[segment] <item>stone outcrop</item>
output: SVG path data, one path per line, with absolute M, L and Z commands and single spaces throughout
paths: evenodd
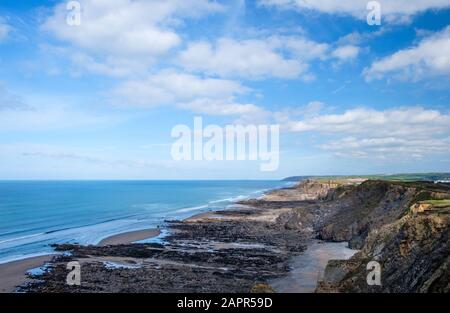
M 330 180 L 313 180 L 309 179 L 301 182 L 295 186 L 291 188 L 287 188 L 278 190 L 267 195 L 263 197 L 263 200 L 270 201 L 295 201 L 316 200 L 325 198 L 331 190 L 343 185 L 346 183 Z
M 385 182 L 367 182 L 345 196 L 353 199 L 345 201 L 336 214 L 328 220 L 319 232 L 322 239 L 335 240 L 348 240 L 362 250 L 349 260 L 328 262 L 323 281 L 317 287 L 317 292 L 450 292 L 450 275 L 449 266 L 450 244 L 449 240 L 450 202 L 443 200 L 417 201 L 425 196 L 434 196 L 442 199 L 450 197 L 447 187 L 443 186 L 444 191 L 436 192 L 431 190 L 439 187 L 422 183 L 409 184 Z M 368 264 L 372 261 L 378 262 L 381 270 L 381 285 L 371 285 L 367 284 Z M 365 197 L 366 201 L 359 201 Z
M 417 194 L 417 189 L 411 186 L 406 186 L 389 182 L 381 181 L 368 181 L 356 186 L 351 186 L 341 187 L 334 190 L 328 195 L 329 203 L 322 206 L 333 206 L 333 212 L 325 221 L 323 226 L 319 231 L 319 237 L 324 240 L 335 241 L 349 241 L 350 247 L 358 249 L 363 245 L 364 240 L 372 229 L 376 229 L 388 223 L 398 220 L 409 208 L 409 204 Z
M 290 212 L 279 217 L 282 224 L 289 228 L 311 229 L 311 235 L 326 241 L 348 241 L 350 248 L 361 250 L 349 260 L 331 260 L 325 269 L 324 278 L 318 285 L 317 292 L 449 292 L 449 256 L 450 252 L 449 235 L 450 185 L 427 182 L 402 182 L 371 180 L 358 183 L 342 180 L 336 183 L 321 180 L 315 181 L 308 180 L 300 183 L 289 192 L 279 193 L 275 191 L 275 196 L 263 199 L 256 204 L 261 207 L 284 208 L 292 208 Z M 372 261 L 378 262 L 381 268 L 381 286 L 367 284 L 368 264 Z

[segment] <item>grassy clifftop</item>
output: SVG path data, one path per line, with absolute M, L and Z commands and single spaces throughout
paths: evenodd
M 294 176 L 283 179 L 285 181 L 300 181 L 305 179 L 326 180 L 336 180 L 357 179 L 376 180 L 397 181 L 401 181 L 405 182 L 410 181 L 450 181 L 450 173 L 410 173 L 408 174 L 397 174 L 375 175 L 356 175 L 342 176 L 338 175 L 322 176 Z
M 329 203 L 337 211 L 326 220 L 319 233 L 324 240 L 349 241 L 351 245 L 361 251 L 347 261 L 330 261 L 325 272 L 324 281 L 319 285 L 318 292 L 450 292 L 450 246 L 449 235 L 450 213 L 450 186 L 446 184 L 436 184 L 428 182 L 369 180 L 357 186 L 342 186 L 335 189 Z M 381 266 L 382 286 L 369 286 L 366 281 L 367 264 L 372 261 L 377 261 Z

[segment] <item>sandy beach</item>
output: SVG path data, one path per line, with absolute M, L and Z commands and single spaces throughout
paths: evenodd
M 50 254 L 46 255 L 33 257 L 1 264 L 0 265 L 0 293 L 9 293 L 14 292 L 15 288 L 27 281 L 26 272 L 31 269 L 39 267 L 50 261 L 55 254 Z M 100 241 L 99 246 L 105 246 L 126 244 L 158 236 L 160 234 L 160 230 L 156 228 L 141 230 L 122 233 L 108 237 Z
M 160 229 L 156 228 L 151 228 L 153 229 L 148 229 L 136 231 L 122 233 L 108 237 L 100 241 L 98 245 L 101 246 L 115 245 L 124 244 L 128 244 L 133 242 L 142 240 L 147 239 L 158 236 L 160 233 Z
M 9 293 L 14 291 L 15 287 L 25 282 L 27 278 L 26 273 L 28 270 L 42 266 L 46 262 L 50 261 L 55 254 L 50 254 L 48 255 L 39 256 L 10 262 L 4 264 L 0 264 L 0 293 Z

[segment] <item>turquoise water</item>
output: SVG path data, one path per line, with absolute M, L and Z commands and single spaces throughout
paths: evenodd
M 225 208 L 237 200 L 261 195 L 266 190 L 285 186 L 289 183 L 277 181 L 0 181 L 0 263 L 51 252 L 50 243 L 65 243 L 96 244 L 105 237 L 122 232 L 156 227 L 168 219 L 181 219 L 205 211 Z

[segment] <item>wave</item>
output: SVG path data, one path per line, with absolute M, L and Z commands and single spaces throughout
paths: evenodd
M 225 209 L 237 201 L 251 197 L 273 188 L 255 191 L 233 188 L 230 193 L 223 193 L 223 189 L 218 191 L 223 194 L 216 194 L 217 198 L 214 200 L 214 193 L 209 195 L 213 197 L 212 201 L 206 200 L 203 205 L 200 199 L 200 204 L 187 207 L 177 207 L 175 203 L 169 205 L 165 203 L 157 202 L 146 202 L 130 204 L 132 208 L 141 208 L 130 214 L 132 212 L 121 211 L 119 216 L 103 216 L 102 220 L 96 221 L 101 215 L 97 215 L 94 209 L 90 215 L 90 223 L 85 218 L 83 225 L 70 225 L 70 220 L 62 219 L 58 220 L 58 225 L 51 227 L 39 224 L 39 228 L 34 230 L 30 227 L 26 229 L 15 230 L 14 235 L 4 233 L 0 235 L 0 263 L 51 253 L 53 250 L 49 244 L 61 243 L 96 244 L 103 238 L 124 232 L 150 228 L 160 225 L 165 220 L 173 218 L 181 218 L 210 209 L 215 210 Z M 234 193 L 242 193 L 236 196 L 230 196 Z M 207 196 L 206 192 L 203 196 Z
M 175 213 L 182 213 L 198 210 L 203 209 L 208 207 L 208 205 L 201 205 L 203 206 L 198 206 L 185 208 L 181 209 L 175 211 Z
M 208 203 L 213 204 L 224 202 L 232 202 L 233 200 L 233 198 L 225 198 L 223 199 L 211 201 Z
M 48 255 L 51 254 L 62 254 L 59 252 L 40 252 L 38 253 L 33 253 L 16 255 L 8 256 L 10 257 L 0 259 L 0 264 L 3 264 L 12 262 L 26 259 L 31 258 Z
M 216 200 L 208 202 L 210 204 L 215 204 L 225 202 L 235 202 L 235 201 L 243 199 L 249 197 L 244 195 L 240 195 L 238 196 L 232 197 Z
M 248 198 L 251 195 L 237 195 L 239 196 L 224 198 L 222 199 L 209 201 L 207 204 L 198 206 L 184 208 L 174 211 L 174 213 L 182 213 L 189 212 L 206 208 L 211 207 L 209 206 L 213 204 L 226 203 L 231 203 Z M 254 194 L 255 192 L 253 192 L 249 194 Z M 256 192 L 257 194 L 260 191 Z
M 42 249 L 49 250 L 49 244 L 54 243 L 68 243 L 91 244 L 97 244 L 98 238 L 109 236 L 138 228 L 143 229 L 148 228 L 151 224 L 152 220 L 140 220 L 136 218 L 130 219 L 125 219 L 111 219 L 98 223 L 94 223 L 86 225 L 69 227 L 37 233 L 29 235 L 19 236 L 12 238 L 5 239 L 0 241 L 0 262 L 4 261 L 3 255 L 6 255 L 16 250 L 17 248 L 22 247 L 22 250 L 28 250 L 29 247 L 38 245 Z M 29 253 L 24 253 L 23 258 L 28 257 Z M 146 224 L 145 228 L 142 224 Z
M 40 233 L 36 234 L 27 235 L 19 237 L 11 238 L 3 240 L 0 241 L 0 244 L 11 242 L 19 240 L 27 239 L 44 235 L 47 233 L 45 231 L 44 233 Z

